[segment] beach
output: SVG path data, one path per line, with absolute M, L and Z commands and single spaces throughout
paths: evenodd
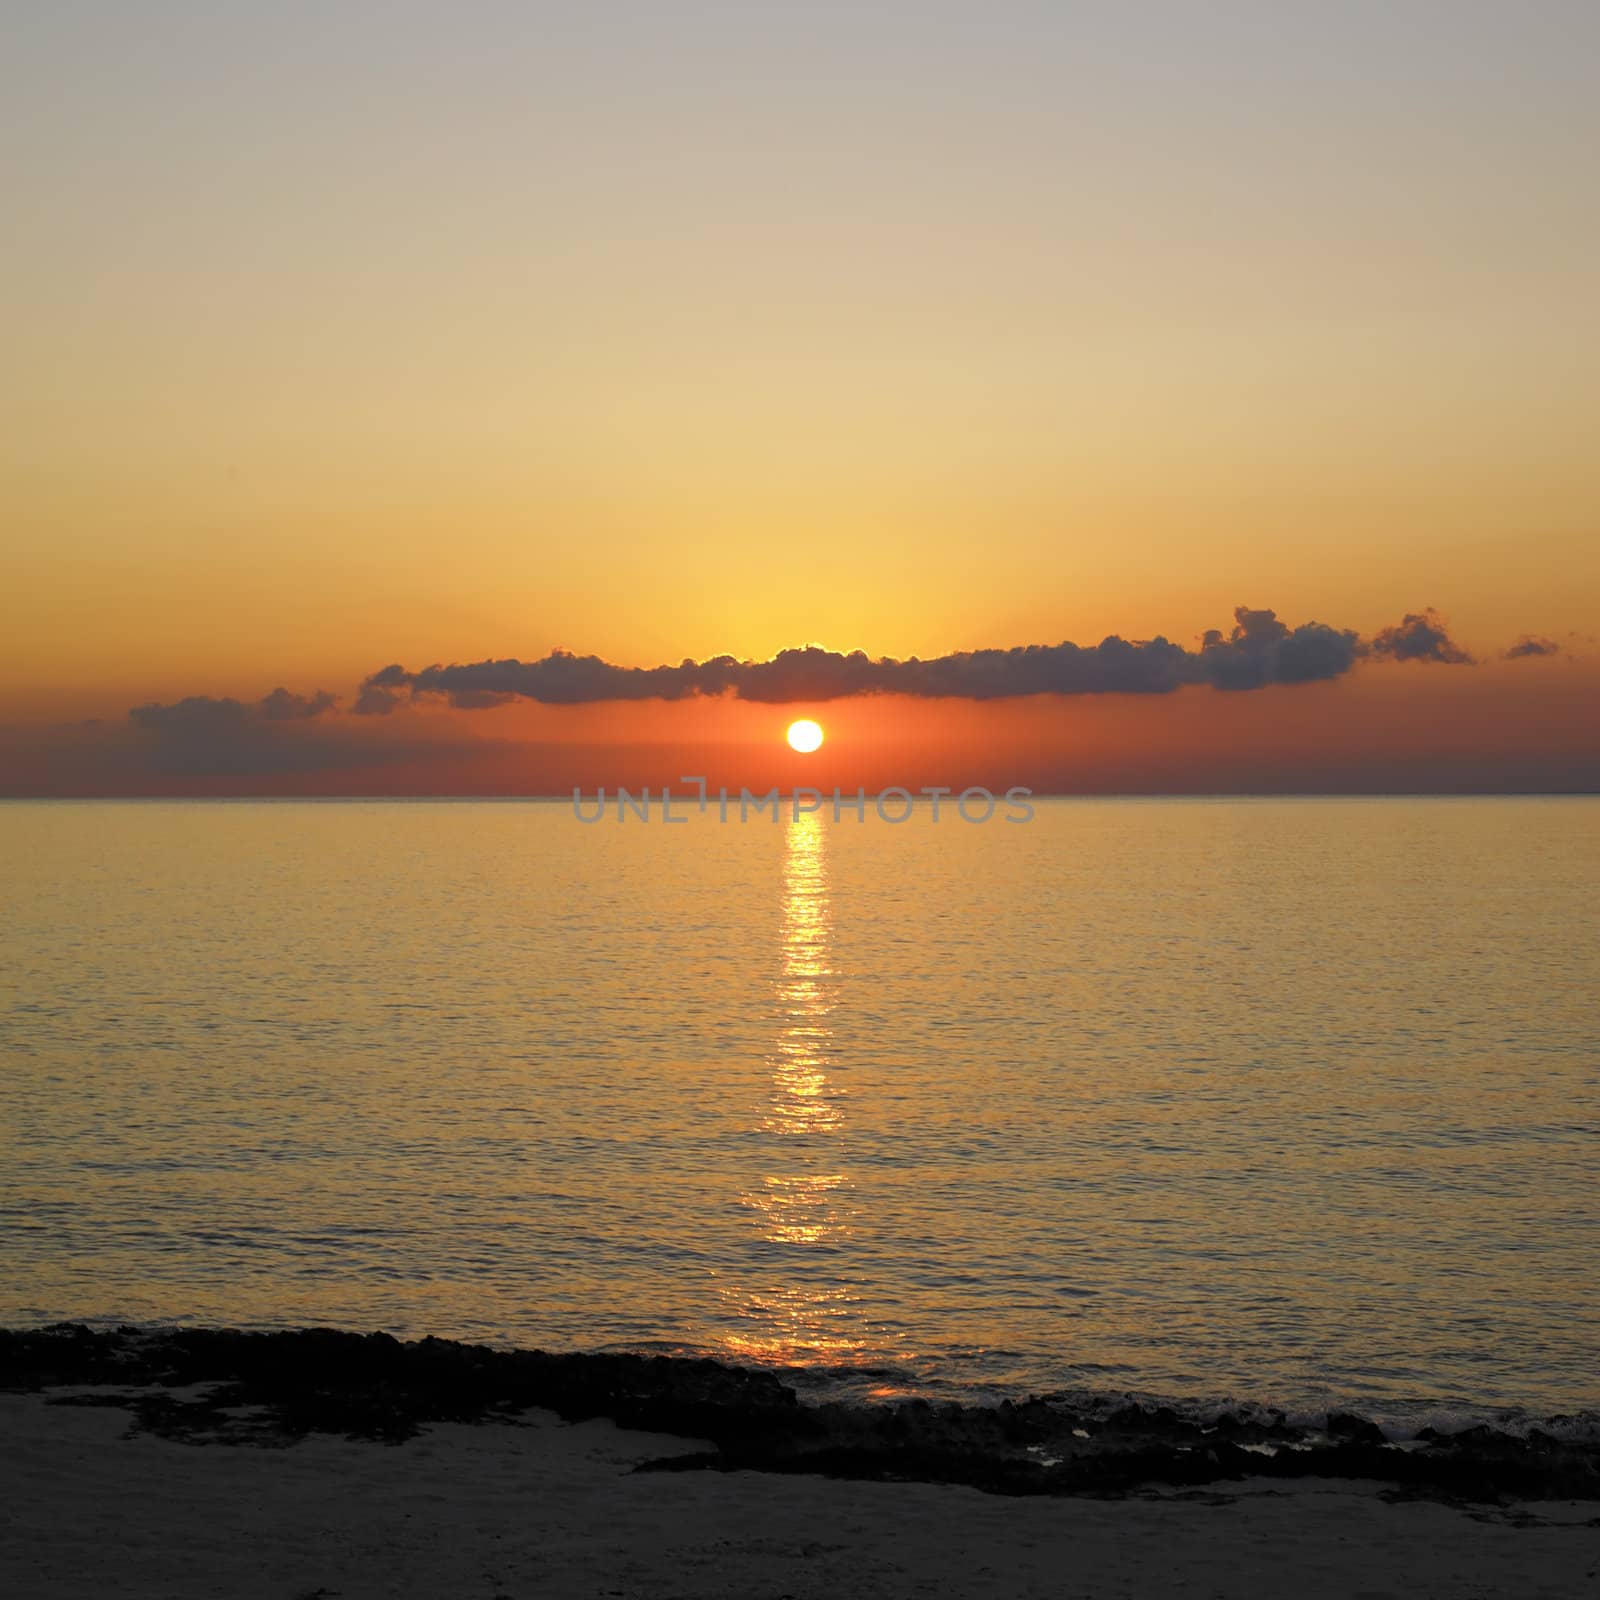
M 0 1591 L 40 1600 L 116 1596 L 185 1600 L 221 1595 L 303 1600 L 404 1596 L 521 1600 L 521 1596 L 732 1597 L 1039 1595 L 1572 1596 L 1590 1591 L 1600 1560 L 1600 1446 L 1591 1437 L 1511 1436 L 1480 1429 L 1396 1446 L 1357 1416 L 1331 1416 L 1315 1431 L 1270 1418 L 1220 1417 L 1210 1426 L 1137 1404 L 1097 1418 L 1045 1399 L 1018 1406 L 804 1406 L 778 1376 L 705 1361 L 518 1351 L 316 1330 L 274 1334 L 219 1330 L 95 1330 L 79 1326 L 1 1333 Z
M 603 1419 L 567 1425 L 549 1411 L 531 1411 L 516 1423 L 438 1424 L 401 1446 L 315 1435 L 287 1448 L 191 1444 L 128 1431 L 121 1409 L 50 1407 L 41 1394 L 0 1396 L 6 1448 L 0 1461 L 0 1589 L 23 1600 L 119 1596 L 169 1600 L 373 1600 L 400 1595 L 460 1600 L 595 1596 L 776 1600 L 780 1597 L 1043 1596 L 1574 1596 L 1592 1591 L 1600 1561 L 1600 1506 L 1576 1501 L 1476 1506 L 1383 1497 L 1381 1486 L 1332 1480 L 1242 1480 L 1201 1490 L 1158 1489 L 1116 1497 L 1018 1498 L 947 1485 L 845 1481 L 754 1472 L 635 1473 L 640 1461 L 702 1447 L 698 1442 L 622 1429 Z

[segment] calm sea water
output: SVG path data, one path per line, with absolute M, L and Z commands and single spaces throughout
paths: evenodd
M 872 1392 L 980 1393 L 1078 1387 L 1314 1405 L 1335 1397 L 1397 1418 L 1435 1407 L 1571 1410 L 1600 1402 L 1600 801 L 1399 800 L 1044 802 L 1030 825 L 854 821 L 580 825 L 555 803 L 29 803 L 0 805 L 0 1323 L 93 1319 L 376 1328 L 567 1348 L 689 1349 L 808 1368 L 817 1382 Z

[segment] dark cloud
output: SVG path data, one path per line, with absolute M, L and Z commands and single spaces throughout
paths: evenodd
M 1445 621 L 1431 607 L 1420 613 L 1407 613 L 1400 624 L 1383 629 L 1372 640 L 1371 649 L 1373 656 L 1399 661 L 1430 661 L 1451 664 L 1473 664 L 1474 658 L 1449 638 Z
M 728 655 L 652 668 L 629 668 L 559 650 L 537 661 L 507 659 L 427 667 L 414 673 L 392 664 L 364 681 L 355 709 L 363 715 L 388 715 L 403 688 L 413 697 L 444 696 L 457 708 L 476 709 L 523 699 L 558 705 L 724 694 L 762 703 L 821 701 L 871 694 L 984 700 L 1041 694 L 1165 694 L 1194 683 L 1235 690 L 1333 679 L 1348 671 L 1364 652 L 1357 633 L 1313 622 L 1290 629 L 1272 611 L 1238 607 L 1230 634 L 1211 629 L 1195 651 L 1160 637 L 1135 642 L 1113 635 L 1090 647 L 1064 643 L 955 653 L 929 660 L 873 658 L 862 652 L 841 653 L 812 646 L 782 651 L 768 661 L 742 662 Z
M 1511 660 L 1557 655 L 1561 653 L 1561 647 L 1554 641 L 1543 637 L 1525 634 L 1504 651 L 1504 659 Z
M 931 660 L 871 658 L 859 651 L 846 654 L 813 647 L 783 650 L 768 661 L 742 662 L 726 656 L 646 669 L 618 667 L 596 657 L 557 652 L 537 661 L 493 660 L 472 664 L 429 667 L 407 677 L 412 696 L 444 695 L 458 708 L 477 709 L 521 698 L 557 705 L 644 699 L 673 700 L 732 692 L 737 698 L 764 703 L 823 701 L 877 693 L 984 699 L 1040 693 L 1166 692 L 1196 680 L 1191 654 L 1164 639 L 1135 643 L 1112 637 L 1091 648 L 1069 644 L 967 652 Z M 369 679 L 361 695 L 393 693 Z
M 1235 626 L 1226 639 L 1218 630 L 1210 630 L 1203 636 L 1199 659 L 1207 681 L 1219 689 L 1242 690 L 1258 688 L 1270 683 L 1302 683 L 1337 677 L 1348 671 L 1363 652 L 1359 637 L 1353 630 L 1340 630 L 1314 621 L 1291 630 L 1270 610 L 1253 610 L 1242 606 L 1235 609 Z
M 195 701 L 139 708 L 140 717 L 0 729 L 0 795 L 302 792 L 326 793 L 386 788 L 395 772 L 426 770 L 445 787 L 468 779 L 475 768 L 522 751 L 522 746 L 453 729 L 448 718 L 409 718 L 403 728 L 366 724 L 345 717 L 301 714 L 272 716 L 261 712 L 257 702 L 235 710 L 198 696 Z M 400 781 L 415 786 L 414 776 Z
M 142 764 L 153 773 L 193 776 L 237 775 L 320 770 L 349 764 L 368 753 L 317 722 L 337 707 L 337 696 L 323 690 L 311 696 L 297 695 L 280 686 L 254 703 L 227 697 L 192 696 L 172 703 L 150 703 L 130 709 L 129 722 L 140 736 L 135 747 Z
M 394 691 L 375 684 L 369 680 L 362 687 L 352 708 L 355 715 L 364 716 L 388 716 L 401 704 L 401 696 Z
M 260 716 L 268 721 L 307 720 L 317 717 L 333 709 L 337 704 L 338 697 L 326 691 L 319 691 L 312 697 L 298 696 L 279 686 L 258 702 L 256 708 Z
M 257 702 L 245 702 L 229 697 L 192 696 L 170 704 L 150 703 L 130 709 L 129 718 L 135 725 L 159 734 L 191 732 L 222 733 L 254 724 L 308 721 L 334 709 L 338 697 L 324 690 L 310 697 L 297 695 L 279 686 Z

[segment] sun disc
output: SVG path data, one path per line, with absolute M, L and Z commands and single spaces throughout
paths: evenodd
M 790 724 L 786 732 L 787 741 L 794 750 L 800 753 L 811 753 L 818 749 L 823 741 L 823 731 L 819 724 L 810 719 L 801 719 Z

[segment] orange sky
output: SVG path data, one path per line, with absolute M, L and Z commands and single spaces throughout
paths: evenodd
M 0 410 L 0 792 L 194 784 L 129 745 L 128 708 L 190 697 L 353 691 L 375 668 L 577 651 L 635 667 L 814 643 L 883 656 L 1163 634 L 1186 647 L 1245 603 L 1371 635 L 1430 605 L 1483 666 L 1365 664 L 1334 685 L 1051 704 L 861 703 L 827 709 L 838 770 L 876 771 L 883 746 L 929 766 L 1028 765 L 1059 785 L 1204 787 L 1227 751 L 1271 783 L 1335 781 L 1304 719 L 1375 782 L 1400 781 L 1404 753 L 1471 745 L 1482 774 L 1562 774 L 1592 734 L 1599 605 L 1600 225 L 1589 162 L 1600 128 L 1587 76 L 1600 16 L 1583 8 L 1371 7 L 1098 8 L 501 6 L 215 8 L 190 0 L 75 0 L 19 22 L 0 105 L 15 229 Z M 561 787 L 572 760 L 548 749 L 678 745 L 767 746 L 750 707 L 645 707 L 400 713 L 384 728 L 328 718 L 322 748 L 226 780 L 304 788 Z M 1560 660 L 1497 663 L 1525 632 L 1560 643 Z M 384 761 L 336 763 L 333 728 Z

